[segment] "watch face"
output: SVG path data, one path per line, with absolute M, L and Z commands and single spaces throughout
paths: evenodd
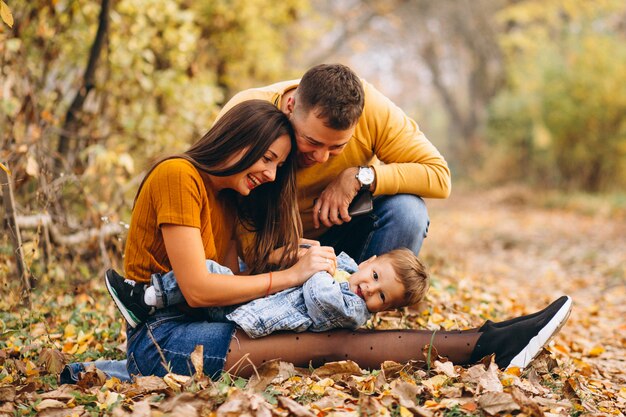
M 372 169 L 368 167 L 362 168 L 364 167 L 360 168 L 358 174 L 358 178 L 361 183 L 365 185 L 367 185 L 371 184 L 374 180 L 374 173 Z

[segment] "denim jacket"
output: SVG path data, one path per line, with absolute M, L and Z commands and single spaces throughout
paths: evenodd
M 371 316 L 363 299 L 351 291 L 347 282 L 337 282 L 326 271 L 315 274 L 301 286 L 281 291 L 268 297 L 260 298 L 238 306 L 205 308 L 208 320 L 217 321 L 229 320 L 237 323 L 252 339 L 268 335 L 276 331 L 286 330 L 298 332 L 309 331 L 321 332 L 334 328 L 347 328 L 354 329 L 364 325 Z M 169 304 L 182 298 L 172 271 L 161 276 L 154 274 L 152 281 L 158 292 L 162 291 L 165 298 L 169 300 Z M 343 252 L 337 256 L 337 268 L 351 274 L 357 271 L 357 266 L 353 259 Z M 206 263 L 208 271 L 223 274 L 233 274 L 230 270 L 208 259 Z

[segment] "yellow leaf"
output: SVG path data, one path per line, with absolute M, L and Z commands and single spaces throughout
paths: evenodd
M 26 362 L 26 375 L 29 376 L 38 376 L 39 374 L 39 370 L 35 364 L 32 361 L 28 360 Z
M 0 0 L 0 15 L 3 21 L 11 28 L 12 28 L 14 21 L 12 14 L 9 8 L 6 3 L 2 0 Z
M 78 345 L 80 347 L 76 350 L 75 354 L 81 354 L 85 352 L 86 352 L 89 347 L 89 344 L 87 343 L 83 343 Z
M 1 163 L 0 164 L 0 168 L 5 171 L 8 175 L 11 175 L 11 172 L 8 168 L 8 167 Z M 3 0 L 0 0 L 1 1 Z
M 121 382 L 118 378 L 114 377 L 111 377 L 111 378 L 107 380 L 103 386 L 103 388 L 112 389 L 116 388 L 114 387 L 121 383 Z
M 521 375 L 521 371 L 519 367 L 516 367 L 514 366 L 509 368 L 504 372 L 511 375 L 519 376 Z
M 403 417 L 412 417 L 413 415 L 414 414 L 405 407 L 404 406 L 400 406 L 400 416 Z
M 589 353 L 589 356 L 596 357 L 605 352 L 605 350 L 603 347 L 599 346 L 596 346 L 592 348 Z
M 76 328 L 73 324 L 69 324 L 65 327 L 64 332 L 64 338 L 72 338 L 76 336 Z
M 334 381 L 330 378 L 324 378 L 318 382 L 314 383 L 310 388 L 312 392 L 318 395 L 323 395 L 327 387 L 334 385 Z
M 428 408 L 437 407 L 439 406 L 439 403 L 436 401 L 431 400 L 427 400 L 424 402 L 424 406 Z

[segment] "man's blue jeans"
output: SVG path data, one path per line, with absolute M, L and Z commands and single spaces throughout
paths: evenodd
M 342 225 L 333 227 L 319 238 L 322 245 L 332 246 L 336 253 L 345 252 L 359 263 L 375 255 L 380 255 L 395 249 L 404 247 L 409 249 L 417 255 L 428 232 L 429 220 L 427 209 L 423 200 L 418 196 L 406 194 L 375 197 L 373 202 L 374 208 L 370 214 L 355 217 L 349 222 Z

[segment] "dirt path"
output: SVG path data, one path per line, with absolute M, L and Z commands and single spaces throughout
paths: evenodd
M 544 306 L 550 301 L 563 294 L 572 295 L 574 307 L 569 321 L 555 341 L 554 350 L 561 351 L 564 364 L 590 378 L 598 390 L 606 389 L 626 396 L 626 298 L 626 225 L 624 221 L 560 210 L 550 210 L 534 206 L 529 192 L 492 191 L 480 194 L 457 191 L 449 200 L 431 200 L 427 202 L 431 216 L 431 227 L 421 255 L 431 265 L 434 277 L 458 286 L 459 292 L 452 296 L 451 302 L 464 300 L 476 313 L 501 317 L 531 312 Z M 490 312 L 480 307 L 491 305 Z M 494 299 L 497 309 L 493 311 Z

